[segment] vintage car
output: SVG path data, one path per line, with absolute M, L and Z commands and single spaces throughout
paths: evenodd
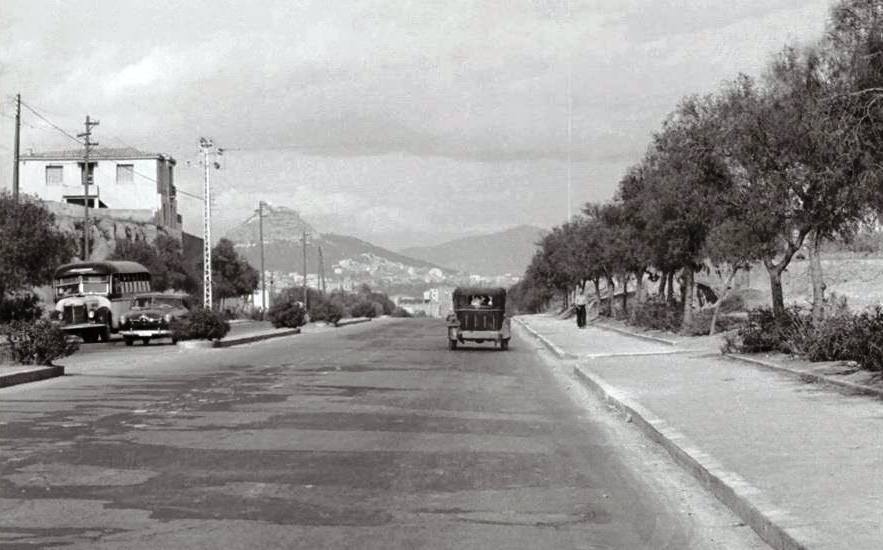
M 465 288 L 461 287 L 454 290 L 452 297 L 453 310 L 447 319 L 449 349 L 456 350 L 458 345 L 468 341 L 479 343 L 487 341 L 493 342 L 502 350 L 507 350 L 511 335 L 510 328 L 510 320 L 506 315 L 506 290 L 502 288 Z
M 133 299 L 129 311 L 120 320 L 121 334 L 127 346 L 133 345 L 134 341 L 140 339 L 144 344 L 148 344 L 151 339 L 162 338 L 171 338 L 172 343 L 177 343 L 170 326 L 173 320 L 187 314 L 191 306 L 189 296 L 185 294 L 153 293 L 143 293 Z

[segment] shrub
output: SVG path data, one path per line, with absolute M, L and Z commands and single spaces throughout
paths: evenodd
M 373 318 L 382 314 L 383 309 L 381 305 L 369 300 L 361 300 L 351 307 L 351 313 L 353 317 L 364 317 Z
M 344 312 L 342 306 L 336 303 L 327 300 L 323 300 L 310 308 L 310 317 L 312 321 L 324 321 L 328 323 L 336 325 L 343 316 Z
M 26 365 L 51 365 L 53 360 L 71 355 L 79 349 L 79 342 L 74 338 L 68 338 L 58 326 L 47 320 L 38 320 L 33 322 L 25 321 L 13 321 L 4 325 L 0 325 L 0 335 L 5 336 L 9 343 L 9 349 L 13 361 Z
M 173 320 L 170 327 L 175 338 L 179 340 L 215 340 L 223 338 L 230 331 L 230 325 L 221 314 L 206 308 L 194 308 L 183 317 Z
M 855 315 L 843 310 L 827 316 L 824 320 L 814 325 L 807 318 L 795 323 L 788 337 L 788 344 L 792 352 L 803 356 L 812 361 L 855 361 L 863 368 L 876 371 L 883 371 L 883 308 L 877 306 L 872 309 Z
M 0 323 L 5 323 L 16 320 L 23 321 L 34 321 L 40 318 L 43 312 L 40 303 L 39 297 L 31 292 L 26 294 L 16 294 L 4 298 L 0 297 Z
M 777 351 L 785 353 L 792 353 L 791 343 L 789 343 L 796 331 L 801 330 L 809 320 L 809 314 L 797 305 L 787 309 L 781 318 L 776 318 L 770 308 L 763 307 L 752 310 L 748 313 L 748 321 L 738 332 L 735 340 L 731 342 L 733 350 L 745 353 L 753 353 Z
M 306 311 L 304 305 L 298 301 L 290 300 L 284 300 L 274 304 L 269 308 L 267 316 L 275 328 L 297 328 L 305 324 Z
M 683 316 L 682 308 L 679 303 L 668 304 L 665 300 L 654 296 L 647 299 L 644 303 L 640 304 L 635 303 L 631 309 L 631 315 L 630 322 L 635 325 L 649 329 L 670 331 L 675 332 L 680 330 Z

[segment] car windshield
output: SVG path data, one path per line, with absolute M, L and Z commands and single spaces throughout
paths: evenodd
M 184 308 L 181 298 L 169 297 L 140 297 L 133 300 L 132 307 L 133 310 L 151 309 L 163 309 Z

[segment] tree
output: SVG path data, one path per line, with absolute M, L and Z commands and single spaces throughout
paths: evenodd
M 829 61 L 820 49 L 797 50 L 787 47 L 772 64 L 762 89 L 744 75 L 727 89 L 721 104 L 723 131 L 718 143 L 736 183 L 731 199 L 738 202 L 764 249 L 763 262 L 770 277 L 773 311 L 778 317 L 785 313 L 781 277 L 793 257 L 809 237 L 815 318 L 821 317 L 824 288 L 818 251 L 823 241 L 848 232 L 868 216 L 879 186 L 878 164 L 862 145 L 862 133 L 858 131 L 857 120 L 844 95 L 831 94 Z
M 17 203 L 9 192 L 3 191 L 0 195 L 0 300 L 6 300 L 8 293 L 51 282 L 55 269 L 72 258 L 76 250 L 76 244 L 72 237 L 65 234 L 56 228 L 54 215 L 35 199 L 21 195 Z
M 159 234 L 152 244 L 142 240 L 123 240 L 117 241 L 113 252 L 108 258 L 112 260 L 126 260 L 140 263 L 150 271 L 153 290 L 161 292 L 170 289 L 178 290 L 194 294 L 198 289 L 197 277 L 188 269 L 180 241 L 170 236 Z
M 259 273 L 252 267 L 236 252 L 233 242 L 223 237 L 212 250 L 213 297 L 217 300 L 242 296 L 250 294 L 258 287 L 259 279 Z

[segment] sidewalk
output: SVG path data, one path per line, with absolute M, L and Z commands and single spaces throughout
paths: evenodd
M 762 369 L 726 359 L 707 347 L 696 349 L 680 341 L 672 345 L 647 341 L 595 327 L 579 330 L 572 321 L 562 321 L 550 316 L 527 316 L 515 318 L 547 344 L 575 359 L 575 372 L 591 388 L 628 415 L 643 430 L 662 445 L 699 480 L 775 548 L 883 549 L 883 406 L 878 399 L 844 395 L 828 387 L 804 383 L 796 376 Z

